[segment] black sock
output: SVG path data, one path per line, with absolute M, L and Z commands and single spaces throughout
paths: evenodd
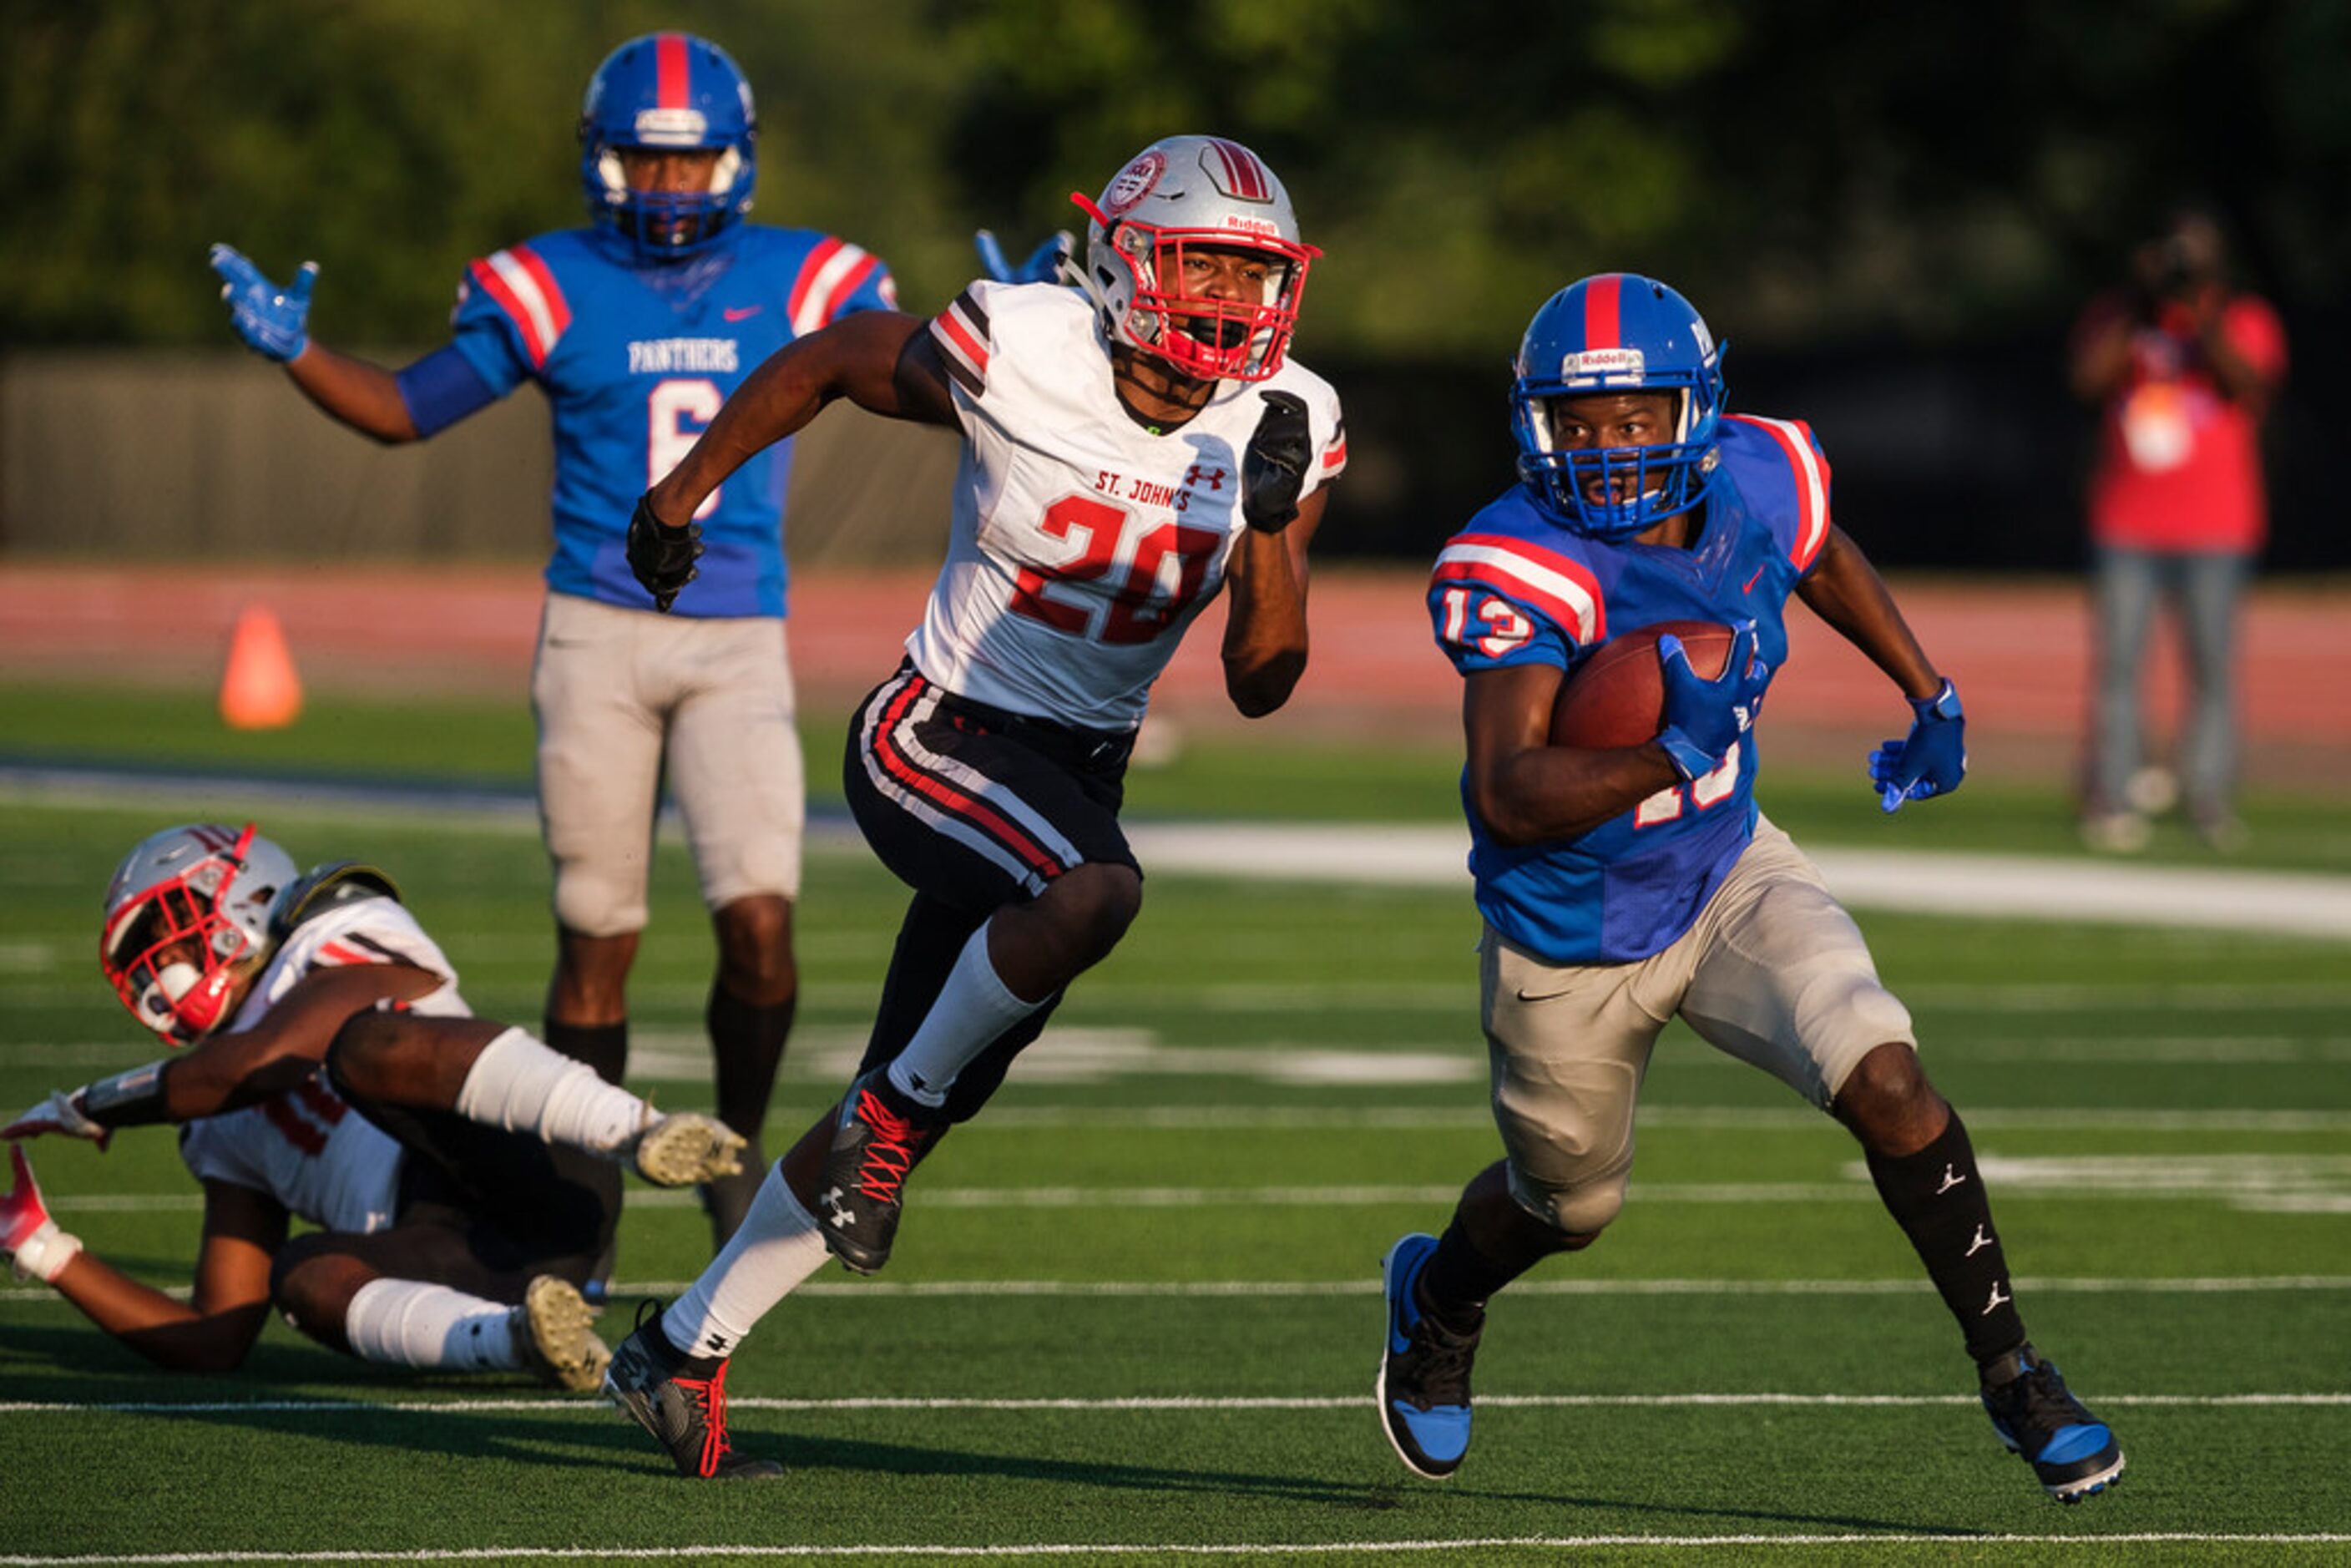
M 1969 1353 L 1981 1367 L 2022 1345 L 2026 1333 L 2012 1298 L 2003 1249 L 1992 1228 L 1988 1199 L 1967 1133 L 1955 1111 L 1943 1132 L 1925 1148 L 1900 1157 L 1866 1156 L 1867 1166 L 1888 1211 L 1904 1230 L 1961 1330 Z
M 765 1006 L 744 1002 L 714 983 L 705 1011 L 705 1021 L 714 1053 L 717 1115 L 737 1132 L 755 1140 L 760 1133 L 796 1009 L 796 996 Z
M 1502 1266 L 1478 1250 L 1458 1217 L 1447 1228 L 1423 1270 L 1418 1282 L 1421 1308 L 1448 1332 L 1464 1336 L 1478 1333 L 1481 1327 L 1489 1298 L 1525 1270 Z
M 626 1019 L 611 1025 L 582 1025 L 559 1021 L 550 1017 L 543 1019 L 543 1037 L 547 1044 L 560 1053 L 590 1065 L 606 1082 L 616 1084 L 622 1082 L 627 1057 L 629 1027 Z

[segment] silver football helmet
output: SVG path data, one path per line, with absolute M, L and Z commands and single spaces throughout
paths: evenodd
M 281 893 L 297 881 L 297 867 L 287 852 L 247 822 L 241 831 L 218 824 L 183 825 L 156 833 L 137 845 L 117 867 L 106 894 L 100 964 L 121 1002 L 140 1022 L 174 1047 L 200 1040 L 223 1022 L 240 987 L 274 946 L 269 915 Z
M 1090 219 L 1081 286 L 1098 306 L 1105 333 L 1196 378 L 1259 382 L 1278 372 L 1292 334 L 1307 271 L 1320 251 L 1301 241 L 1290 202 L 1280 182 L 1253 152 L 1229 139 L 1182 134 L 1157 141 L 1135 156 L 1108 183 L 1098 201 L 1071 193 Z M 1260 299 L 1250 301 L 1196 298 L 1181 293 L 1186 249 L 1205 247 L 1259 252 L 1268 268 Z

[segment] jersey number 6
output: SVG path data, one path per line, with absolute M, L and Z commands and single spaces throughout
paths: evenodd
M 1103 578 L 1114 570 L 1132 517 L 1125 508 L 1085 496 L 1070 496 L 1048 507 L 1039 526 L 1046 536 L 1077 544 L 1077 559 L 1054 568 L 1023 568 L 1009 604 L 1012 612 L 1079 637 L 1092 634 L 1106 644 L 1127 645 L 1148 643 L 1175 626 L 1201 592 L 1209 567 L 1226 541 L 1219 531 L 1166 522 L 1139 533 L 1122 578 L 1113 585 L 1098 631 L 1093 628 L 1094 605 L 1049 597 L 1048 588 L 1056 581 L 1088 581 Z M 1171 550 L 1177 559 L 1175 585 L 1163 593 L 1159 577 Z
M 647 490 L 659 484 L 678 465 L 724 403 L 725 395 L 713 382 L 703 379 L 670 379 L 656 382 L 648 396 Z M 714 488 L 693 514 L 695 520 L 707 517 L 717 506 L 724 486 Z

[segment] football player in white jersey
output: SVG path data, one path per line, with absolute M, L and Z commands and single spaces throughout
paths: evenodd
M 89 1253 L 48 1214 L 21 1144 L 12 1146 L 13 1188 L 0 1198 L 0 1249 L 20 1276 L 50 1283 L 100 1327 L 167 1369 L 219 1372 L 239 1365 L 273 1304 L 312 1338 L 371 1361 L 420 1368 L 529 1371 L 563 1388 L 594 1389 L 608 1358 L 581 1291 L 617 1218 L 601 1186 L 561 1177 L 549 1156 L 557 1145 L 628 1165 L 665 1186 L 705 1182 L 738 1168 L 744 1139 L 716 1119 L 690 1113 L 666 1116 L 521 1030 L 470 1016 L 451 966 L 377 868 L 343 861 L 299 875 L 284 850 L 246 825 L 189 824 L 153 834 L 117 868 L 106 898 L 100 963 L 126 1009 L 181 1054 L 53 1095 L 3 1128 L 0 1138 L 66 1134 L 107 1145 L 118 1128 L 179 1124 L 182 1156 L 206 1193 L 193 1298 L 184 1302 L 127 1277 Z M 294 1218 L 322 1228 L 289 1240 Z
M 850 728 L 844 785 L 862 831 L 890 869 L 914 889 L 859 1078 L 768 1175 L 743 1227 L 697 1282 L 617 1351 L 606 1386 L 692 1476 L 770 1475 L 780 1467 L 732 1452 L 723 1429 L 725 1359 L 752 1324 L 832 1252 L 854 1271 L 872 1272 L 888 1259 L 904 1177 L 950 1125 L 977 1113 L 1074 977 L 1111 952 L 1139 911 L 1143 877 L 1118 822 L 1124 768 L 1153 685 L 1192 621 L 1220 588 L 1233 595 L 1221 652 L 1229 698 L 1250 717 L 1281 707 L 1305 668 L 1307 549 L 1346 456 L 1339 402 L 1329 385 L 1286 357 L 1311 261 L 1283 186 L 1250 151 L 1223 138 L 1185 135 L 1158 141 L 1127 162 L 1096 200 L 1073 196 L 1091 221 L 1071 286 L 975 282 L 934 319 L 876 312 L 849 318 L 775 354 L 730 398 L 676 469 L 642 498 L 629 529 L 631 565 L 664 608 L 698 576 L 695 509 L 737 467 L 842 396 L 875 413 L 959 429 L 965 440 L 946 559 L 901 666 L 869 697 Z

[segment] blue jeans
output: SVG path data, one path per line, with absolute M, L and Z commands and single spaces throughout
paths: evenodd
M 2171 600 L 2181 628 L 2189 690 L 2189 706 L 2178 763 L 2182 788 L 2190 813 L 2209 816 L 2227 812 L 2235 777 L 2237 739 L 2234 664 L 2238 608 L 2252 561 L 2249 555 L 2231 552 L 2179 553 L 2098 546 L 2092 556 L 2098 665 L 2091 778 L 2093 810 L 2116 810 L 2126 806 L 2126 785 L 2143 762 L 2142 675 L 2158 595 Z

